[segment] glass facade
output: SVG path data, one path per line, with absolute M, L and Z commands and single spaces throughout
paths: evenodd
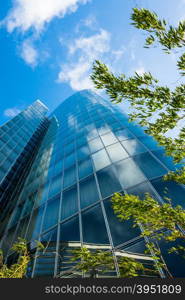
M 35 246 L 34 241 L 39 240 L 47 246 L 45 252 L 38 255 L 31 261 L 27 273 L 27 277 L 52 276 L 70 276 L 70 271 L 73 265 L 69 260 L 71 248 L 85 245 L 91 249 L 99 249 L 112 250 L 115 260 L 115 267 L 114 276 L 119 273 L 115 258 L 120 255 L 132 255 L 141 261 L 153 264 L 151 257 L 144 254 L 145 242 L 140 236 L 140 229 L 133 228 L 131 221 L 122 223 L 115 217 L 111 205 L 110 198 L 115 192 L 132 193 L 142 197 L 147 192 L 151 193 L 159 202 L 164 201 L 162 176 L 176 167 L 169 158 L 165 156 L 163 148 L 159 147 L 152 138 L 146 135 L 143 129 L 133 123 L 129 123 L 126 115 L 115 105 L 88 90 L 84 90 L 75 94 L 66 100 L 50 115 L 48 128 L 42 134 L 42 139 L 20 192 L 13 210 L 6 220 L 6 224 L 3 228 L 1 245 L 10 259 L 13 255 L 10 249 L 13 242 L 20 236 L 27 239 L 32 250 Z M 183 186 L 168 182 L 168 191 L 175 204 L 184 205 L 185 190 Z M 173 268 L 176 267 L 174 274 L 178 275 L 177 267 L 170 263 L 170 270 L 173 275 Z M 161 272 L 158 276 L 165 276 Z

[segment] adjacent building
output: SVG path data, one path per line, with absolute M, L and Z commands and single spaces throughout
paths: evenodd
M 90 249 L 102 249 L 112 251 L 115 261 L 115 270 L 108 271 L 107 276 L 117 276 L 119 272 L 117 257 L 121 256 L 134 257 L 152 269 L 154 262 L 150 254 L 145 255 L 146 241 L 140 237 L 140 230 L 132 227 L 131 221 L 120 222 L 114 214 L 110 202 L 111 196 L 116 192 L 136 194 L 142 198 L 147 191 L 158 201 L 163 202 L 166 196 L 172 198 L 173 205 L 179 204 L 185 208 L 185 187 L 172 182 L 163 182 L 162 177 L 170 170 L 174 170 L 181 166 L 173 164 L 172 158 L 166 156 L 163 148 L 158 146 L 154 139 L 145 133 L 144 129 L 133 123 L 128 122 L 128 118 L 118 106 L 88 90 L 84 90 L 73 95 L 60 104 L 49 117 L 45 116 L 47 109 L 42 103 L 38 101 L 0 128 L 0 154 L 4 159 L 0 165 L 1 187 L 1 224 L 1 247 L 7 255 L 8 262 L 13 262 L 16 256 L 10 249 L 17 237 L 24 237 L 29 243 L 30 248 L 34 253 L 35 245 L 35 240 L 40 240 L 46 247 L 44 253 L 37 253 L 30 263 L 27 274 L 28 277 L 51 276 L 67 277 L 82 276 L 73 272 L 73 265 L 70 261 L 71 249 L 84 245 Z M 170 271 L 175 278 L 185 276 L 182 258 L 167 254 L 167 249 L 171 244 L 161 244 L 160 245 L 165 260 Z M 169 274 L 160 269 L 156 276 L 165 277 Z

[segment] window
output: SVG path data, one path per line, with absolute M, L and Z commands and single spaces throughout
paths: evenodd
M 61 224 L 60 233 L 60 242 L 63 243 L 76 241 L 80 241 L 79 226 L 79 218 L 80 217 L 76 216 L 66 222 Z
M 133 136 L 127 129 L 123 129 L 121 130 L 117 130 L 116 129 L 115 134 L 120 141 L 125 140 L 132 138 L 133 138 Z
M 94 176 L 90 176 L 85 180 L 81 182 L 80 183 L 80 198 L 81 208 L 83 208 L 90 205 L 91 204 L 99 200 L 99 198 L 96 184 Z
M 41 207 L 35 210 L 34 211 L 30 221 L 28 230 L 26 238 L 27 240 L 34 239 L 38 236 L 40 232 L 40 228 L 43 216 L 44 208 L 44 206 Z
M 106 152 L 104 148 L 103 150 L 101 150 L 93 154 L 92 157 L 95 167 L 96 171 L 97 170 L 101 169 L 109 165 L 110 163 L 110 161 Z
M 83 235 L 83 239 L 84 243 L 101 244 L 109 244 L 108 236 L 107 233 L 104 220 L 100 204 L 82 213 L 82 221 Z
M 52 180 L 50 185 L 48 198 L 50 198 L 57 194 L 61 191 L 61 187 L 62 181 L 61 175 L 57 175 L 59 176 L 54 177 Z
M 162 197 L 163 201 L 165 201 L 165 197 L 172 199 L 172 205 L 176 206 L 177 205 L 181 205 L 185 210 L 185 190 L 182 186 L 178 184 L 174 181 L 163 181 L 163 179 L 161 178 L 150 181 L 152 184 L 161 197 Z
M 128 153 L 124 150 L 120 143 L 118 143 L 111 145 L 106 148 L 109 155 L 113 163 L 114 162 L 115 162 L 125 158 L 128 157 Z
M 64 166 L 66 170 L 68 168 L 75 164 L 76 158 L 75 159 L 75 154 L 73 153 L 71 154 L 66 157 L 65 156 L 64 162 Z
M 144 176 L 133 160 L 129 158 L 130 159 L 126 159 L 120 162 L 115 164 L 115 165 L 120 182 L 124 189 L 135 185 L 141 182 L 146 180 Z
M 88 176 L 89 175 L 93 173 L 93 169 L 91 159 L 87 159 L 85 160 L 80 162 L 78 166 L 79 175 L 79 179 L 81 179 Z
M 103 198 L 107 197 L 114 193 L 122 190 L 122 188 L 120 184 L 118 179 L 117 179 L 116 175 L 112 166 L 105 168 L 102 170 L 97 172 L 97 176 L 101 192 Z
M 161 150 L 153 151 L 153 154 L 162 162 L 167 166 L 170 170 L 175 171 L 179 168 L 183 166 L 183 164 L 176 164 L 173 162 L 173 158 L 169 156 L 166 155 L 164 150 L 162 148 Z
M 159 150 L 159 146 L 160 147 L 156 141 L 154 140 L 155 139 L 149 136 L 144 136 L 146 137 L 140 137 L 140 141 L 149 149 L 151 150 L 155 150 L 155 149 Z
M 120 222 L 116 215 L 114 213 L 111 202 L 110 200 L 105 200 L 104 203 L 107 216 L 110 229 L 114 245 L 116 246 L 120 244 L 124 243 L 140 235 L 140 230 L 137 228 L 133 228 L 133 224 L 130 220 L 122 222 Z
M 95 152 L 103 148 L 104 148 L 103 144 L 100 138 L 99 137 L 94 139 L 90 141 L 89 142 L 89 146 L 91 153 Z
M 144 131 L 145 128 L 143 128 L 139 126 L 136 124 L 135 125 L 133 121 L 132 123 L 128 123 L 127 126 L 129 130 L 137 136 L 146 136 L 146 133 Z
M 78 160 L 81 160 L 85 158 L 89 155 L 89 150 L 88 146 L 84 146 L 82 147 L 77 150 L 77 154 Z
M 43 226 L 42 231 L 44 231 L 52 226 L 53 226 L 58 223 L 59 203 L 60 205 L 60 196 L 57 196 L 55 199 L 48 202 L 47 205 L 45 213 Z
M 75 213 L 76 211 L 77 213 L 78 207 L 77 188 L 76 186 L 71 189 L 64 192 L 63 191 L 62 204 L 62 213 L 61 218 L 62 220 L 69 217 Z
M 63 184 L 64 188 L 65 188 L 72 185 L 76 182 L 76 168 L 74 165 L 73 167 L 66 170 L 65 169 L 64 176 L 64 182 Z
M 117 140 L 115 136 L 112 132 L 110 132 L 102 136 L 101 137 L 101 138 L 105 146 L 107 146 L 117 142 Z
M 127 193 L 129 194 L 133 194 L 139 196 L 141 200 L 142 199 L 145 197 L 145 193 L 149 193 L 152 197 L 158 201 L 159 201 L 159 197 L 156 194 L 152 188 L 152 186 L 149 182 L 145 182 L 143 183 L 142 183 L 136 186 L 129 189 L 127 189 Z
M 167 173 L 167 172 L 161 164 L 157 161 L 156 161 L 154 157 L 152 156 L 147 152 L 142 154 L 141 154 L 134 157 L 134 159 L 136 163 L 141 169 L 145 175 L 149 178 L 153 178 L 161 176 Z
M 122 144 L 127 151 L 130 155 L 135 155 L 140 153 L 148 151 L 147 150 L 147 149 L 135 139 L 130 139 L 128 140 L 122 141 Z

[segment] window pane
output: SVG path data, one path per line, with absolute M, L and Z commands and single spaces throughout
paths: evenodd
M 98 193 L 94 176 L 90 176 L 89 178 L 84 181 L 80 183 L 80 196 L 81 208 L 83 208 L 99 200 L 99 198 Z
M 64 188 L 65 188 L 72 185 L 76 182 L 76 168 L 74 165 L 72 168 L 65 170 L 64 175 Z
M 77 215 L 76 217 L 74 217 L 68 221 L 62 224 L 61 223 L 60 238 L 61 243 L 64 243 L 74 241 L 80 241 L 79 226 L 79 219 Z
M 63 191 L 62 204 L 62 214 L 61 218 L 62 220 L 66 218 L 71 216 L 72 215 L 78 210 L 78 205 L 77 200 L 78 202 L 77 195 L 77 188 L 75 185 L 75 187 L 71 189 L 64 192 Z
M 117 143 L 115 144 L 114 144 L 106 148 L 109 155 L 112 161 L 113 162 L 118 161 L 127 157 L 128 157 L 128 154 L 123 148 L 120 144 L 121 143 Z
M 115 134 L 120 141 L 130 139 L 128 138 L 133 138 L 133 135 L 126 129 L 121 129 L 123 130 L 119 130 L 115 131 Z
M 100 205 L 90 209 L 87 211 L 82 213 L 82 221 L 83 235 L 83 239 L 84 243 L 104 244 L 109 244 L 108 236 L 107 233 L 103 216 L 102 211 Z
M 140 197 L 142 200 L 145 196 L 145 193 L 149 193 L 152 197 L 158 201 L 159 201 L 159 197 L 156 194 L 152 188 L 151 184 L 149 182 L 145 182 L 140 184 L 135 187 L 133 187 L 129 189 L 127 189 L 127 193 L 130 194 L 136 195 Z
M 116 215 L 114 213 L 111 202 L 110 200 L 105 200 L 104 203 L 107 216 L 110 229 L 114 245 L 116 246 L 120 244 L 124 243 L 136 237 L 137 235 L 138 237 L 140 233 L 139 229 L 135 228 L 132 227 L 133 223 L 129 220 L 129 221 L 120 222 Z
M 135 139 L 130 139 L 128 140 L 122 141 L 122 144 L 127 151 L 130 155 L 135 155 L 140 153 L 148 151 L 147 150 L 147 149 Z
M 141 137 L 139 138 L 142 143 L 149 149 L 151 150 L 155 150 L 155 149 L 159 150 L 159 146 L 160 147 L 156 141 L 155 142 L 154 138 L 149 136 L 144 136 L 146 137 Z
M 104 148 L 103 144 L 100 138 L 95 138 L 97 139 L 94 139 L 90 141 L 89 140 L 89 145 L 91 153 L 95 152 L 103 148 Z
M 58 221 L 59 205 L 60 201 L 60 197 L 56 197 L 56 199 L 48 202 L 45 213 L 43 227 L 42 231 L 44 231 L 50 227 L 56 225 Z
M 182 186 L 178 184 L 174 181 L 163 181 L 162 178 L 158 178 L 160 179 L 151 180 L 152 184 L 164 201 L 165 201 L 165 197 L 172 199 L 172 205 L 176 206 L 177 205 L 181 205 L 185 210 L 185 190 Z
M 164 150 L 160 150 L 156 151 L 153 151 L 153 154 L 162 162 L 167 166 L 170 170 L 175 171 L 179 168 L 183 166 L 183 164 L 176 164 L 173 162 L 173 158 L 169 156 L 166 155 Z
M 89 155 L 89 150 L 88 146 L 84 146 L 82 147 L 77 150 L 77 154 L 78 160 L 81 160 L 85 158 Z
M 115 164 L 115 165 L 120 182 L 123 187 L 126 188 L 133 186 L 137 184 L 146 180 L 144 176 L 133 160 L 129 158 L 130 159 L 126 159 L 120 162 Z
M 61 191 L 61 186 L 62 182 L 61 175 L 57 176 L 53 178 L 51 183 L 50 185 L 48 198 L 50 198 L 57 194 Z
M 128 127 L 129 130 L 137 136 L 146 136 L 146 133 L 144 132 L 144 128 L 141 127 L 137 125 L 134 125 L 133 122 L 132 123 L 128 123 L 127 127 Z
M 102 136 L 101 137 L 101 138 L 105 146 L 107 146 L 117 142 L 117 140 L 115 136 L 112 132 L 110 132 Z
M 135 162 L 136 162 L 143 172 L 148 178 L 153 178 L 161 176 L 167 173 L 167 172 L 164 168 L 159 162 L 155 160 L 155 158 L 151 156 L 148 152 L 141 154 L 134 157 Z
M 104 148 L 103 150 L 101 150 L 92 155 L 92 158 L 94 162 L 95 168 L 97 170 L 101 169 L 109 165 L 110 163 L 110 161 L 106 152 Z
M 80 162 L 78 167 L 79 175 L 79 179 L 81 179 L 93 173 L 93 169 L 91 159 L 88 159 Z
M 111 195 L 115 192 L 123 190 L 118 180 L 114 171 L 113 167 L 109 167 L 97 172 L 97 174 L 98 180 L 102 196 L 104 198 Z
M 75 154 L 73 153 L 71 154 L 66 157 L 65 156 L 64 163 L 64 167 L 67 168 L 68 168 L 75 164 L 75 159 L 76 161 L 75 157 Z

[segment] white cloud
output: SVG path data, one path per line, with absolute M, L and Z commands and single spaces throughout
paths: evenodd
M 13 117 L 17 115 L 19 113 L 20 113 L 21 110 L 17 109 L 19 108 L 13 107 L 11 108 L 9 108 L 4 111 L 4 116 L 9 117 Z
M 14 0 L 14 4 L 12 8 L 9 13 L 3 21 L 9 32 L 13 32 L 17 27 L 20 31 L 25 32 L 30 29 L 34 29 L 37 33 L 43 30 L 45 25 L 51 21 L 55 17 L 62 18 L 67 13 L 75 12 L 77 9 L 79 4 L 84 4 L 90 1 L 88 0 Z
M 140 75 L 143 75 L 146 71 L 144 67 L 145 66 L 141 66 L 139 67 L 134 71 Z
M 93 35 L 89 37 L 81 37 L 77 39 L 72 43 L 68 44 L 69 54 L 69 63 L 61 65 L 61 69 L 58 75 L 58 82 L 67 82 L 70 84 L 71 88 L 75 90 L 79 90 L 89 88 L 93 89 L 93 85 L 89 77 L 92 64 L 95 59 L 100 59 L 105 53 L 109 51 L 110 35 L 106 30 L 100 29 L 99 33 Z M 76 53 L 76 61 L 73 60 Z
M 38 61 L 38 52 L 34 46 L 31 40 L 29 39 L 28 39 L 24 41 L 22 45 L 21 53 L 21 57 L 23 58 L 26 63 L 34 67 L 35 66 L 37 65 Z

